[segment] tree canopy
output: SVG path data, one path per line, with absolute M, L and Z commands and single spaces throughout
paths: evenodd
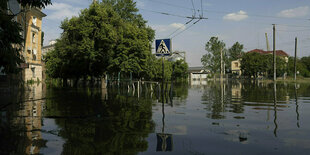
M 82 10 L 79 16 L 64 20 L 61 25 L 63 32 L 61 37 L 57 42 L 55 46 L 55 50 L 47 55 L 47 72 L 49 76 L 63 78 L 78 78 L 86 76 L 92 76 L 97 77 L 106 73 L 113 74 L 119 72 L 123 72 L 128 73 L 132 72 L 134 76 L 142 75 L 146 75 L 149 68 L 147 60 L 153 59 L 154 56 L 151 53 L 151 43 L 154 37 L 154 30 L 147 26 L 145 21 L 140 14 L 137 13 L 138 9 L 135 7 L 135 3 L 131 0 L 120 0 L 116 1 L 112 0 L 105 0 L 100 3 L 91 4 L 89 8 Z M 57 73 L 59 70 L 61 73 Z
M 234 43 L 232 47 L 228 49 L 228 54 L 230 58 L 231 61 L 239 59 L 243 54 L 243 45 L 238 42 L 237 42 L 235 43 Z
M 46 59 L 47 75 L 52 78 L 75 79 L 90 77 L 100 77 L 106 74 L 112 76 L 118 75 L 119 72 L 124 75 L 132 73 L 133 78 L 143 78 L 147 80 L 155 80 L 162 79 L 162 69 L 161 60 L 156 58 L 151 52 L 151 46 L 156 32 L 146 25 L 147 23 L 137 11 L 136 4 L 133 0 L 105 0 L 91 4 L 89 8 L 82 10 L 79 16 L 64 20 L 61 24 L 63 32 L 60 38 L 55 45 L 55 50 L 48 53 Z M 170 62 L 165 59 L 165 79 L 170 80 L 172 72 L 172 67 L 175 62 Z M 180 66 L 182 66 L 182 73 L 187 74 L 187 63 L 177 63 L 177 76 L 180 71 Z
M 205 49 L 208 53 L 202 56 L 201 61 L 203 65 L 206 69 L 208 69 L 213 73 L 215 73 L 219 71 L 220 69 L 221 63 L 220 65 L 221 55 L 221 50 L 223 53 L 223 59 L 224 63 L 227 59 L 227 58 L 225 55 L 226 51 L 224 42 L 219 40 L 218 37 L 211 37 L 209 41 L 206 43 L 205 48 Z
M 250 53 L 247 53 L 242 56 L 241 65 L 242 74 L 246 76 L 257 78 L 260 75 L 268 76 L 272 76 L 273 74 L 273 55 L 269 54 L 262 54 L 254 52 Z M 286 71 L 286 65 L 287 65 L 283 57 L 276 56 L 277 70 L 277 76 L 283 76 Z

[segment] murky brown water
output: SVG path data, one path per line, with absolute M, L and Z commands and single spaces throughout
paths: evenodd
M 167 91 L 164 96 L 153 86 L 153 92 L 149 86 L 142 85 L 140 94 L 126 87 L 106 89 L 92 88 L 46 88 L 41 84 L 29 86 L 27 91 L 17 93 L 13 96 L 7 93 L 1 94 L 0 125 L 1 144 L 0 149 L 1 154 L 109 154 L 160 154 L 166 152 L 173 154 L 310 154 L 310 126 L 309 122 L 310 114 L 310 84 L 296 84 L 277 83 L 275 94 L 273 83 L 255 83 L 230 81 L 225 83 L 215 82 L 204 83 L 196 82 L 189 84 L 174 84 L 172 88 L 168 84 Z

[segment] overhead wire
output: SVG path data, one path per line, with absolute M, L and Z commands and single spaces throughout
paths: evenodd
M 256 14 L 250 14 L 252 13 L 248 14 L 247 15 L 255 17 L 268 18 L 284 19 L 288 19 L 301 20 L 310 21 L 310 19 L 304 18 L 295 18 L 297 17 L 290 18 L 275 16 L 264 15 Z M 171 3 L 164 2 L 159 0 L 149 0 L 148 1 L 153 2 L 155 2 L 153 3 L 158 2 L 157 4 L 163 4 L 168 5 L 172 7 L 185 9 L 192 10 L 194 9 L 186 7 L 180 5 L 176 5 Z M 221 14 L 229 14 L 233 12 L 234 11 L 226 11 L 210 10 L 201 10 L 204 12 L 214 13 Z
M 196 21 L 194 24 L 193 22 L 190 26 L 186 27 L 186 28 L 175 35 L 170 38 L 173 38 L 179 35 L 190 28 L 194 25 L 195 25 Z

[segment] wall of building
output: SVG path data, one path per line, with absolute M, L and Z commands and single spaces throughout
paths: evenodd
M 42 80 L 42 66 L 36 65 L 29 65 L 29 68 L 25 68 L 24 73 L 25 71 L 25 75 L 24 79 L 25 81 L 32 80 L 37 81 L 38 78 L 41 82 Z M 33 71 L 34 68 L 34 73 Z

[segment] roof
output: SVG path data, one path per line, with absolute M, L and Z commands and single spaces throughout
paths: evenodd
M 198 67 L 188 67 L 188 71 L 199 71 L 197 70 L 201 71 L 199 70 L 204 70 L 204 67 L 202 66 Z
M 274 52 L 272 51 L 266 51 L 259 49 L 255 49 L 247 52 L 248 53 L 253 53 L 254 52 L 262 54 L 271 54 Z M 281 50 L 276 50 L 276 54 L 277 56 L 281 56 L 288 57 L 289 56 L 285 51 Z

